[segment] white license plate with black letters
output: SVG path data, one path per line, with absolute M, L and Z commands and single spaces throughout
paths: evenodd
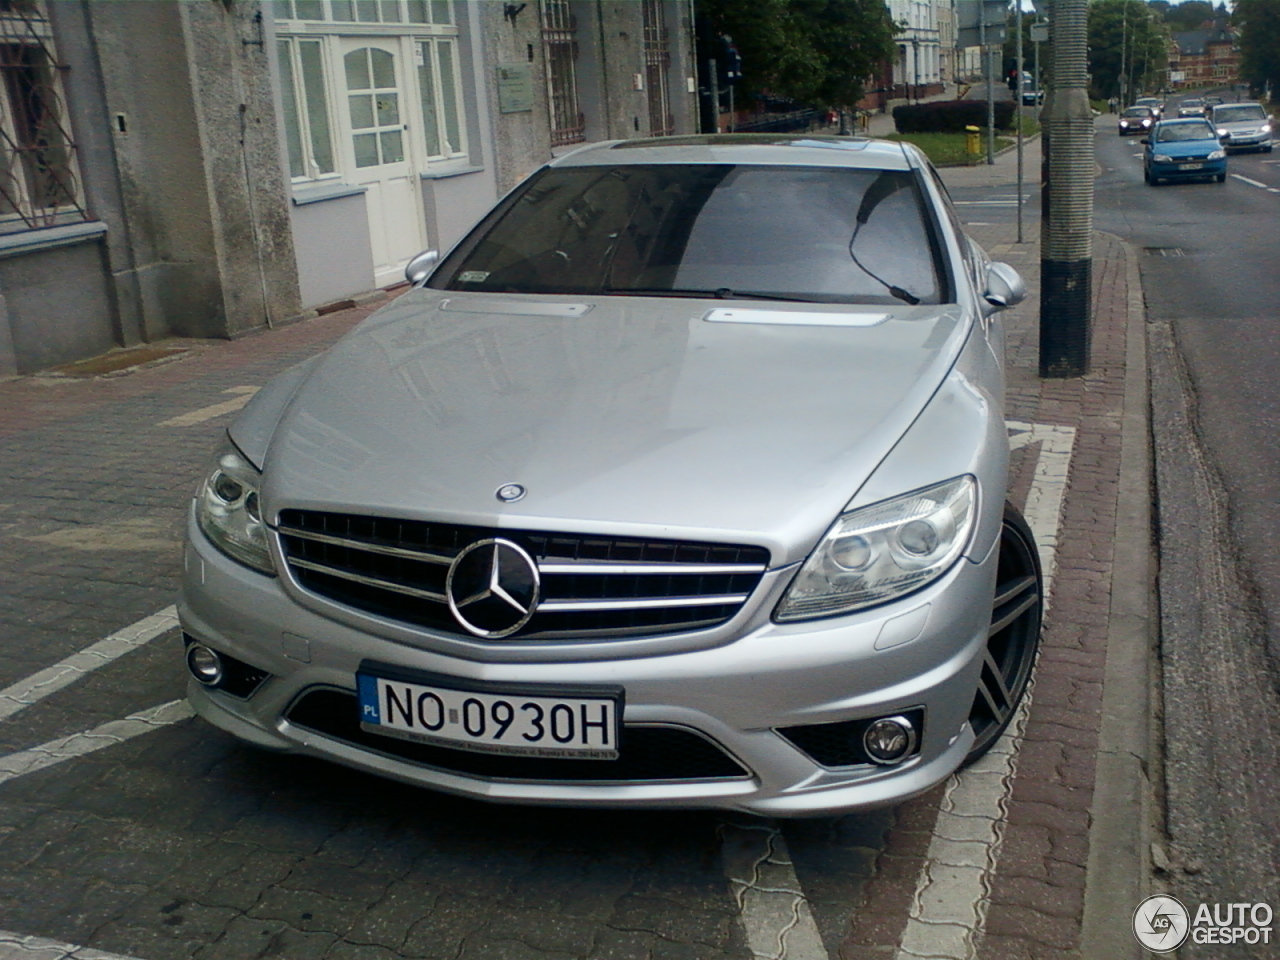
M 614 696 L 531 695 L 462 689 L 437 684 L 394 680 L 363 673 L 357 676 L 361 727 L 370 732 L 476 751 L 525 756 L 588 759 L 617 759 L 619 700 Z
M 1197 170 L 1202 169 L 1203 165 L 1202 163 L 1194 162 L 1192 163 L 1183 163 L 1178 165 L 1178 169 L 1184 171 Z

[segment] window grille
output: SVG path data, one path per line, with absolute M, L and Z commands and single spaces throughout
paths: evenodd
M 80 198 L 75 145 L 70 132 L 60 76 L 69 69 L 57 57 L 50 24 L 42 8 L 32 0 L 0 0 L 0 115 L 0 232 L 9 233 L 89 219 Z
M 576 77 L 577 42 L 575 38 L 576 24 L 568 0 L 543 0 L 541 5 L 543 42 L 547 65 L 547 79 L 551 121 L 551 145 L 556 146 L 585 141 L 585 119 L 579 108 Z
M 643 0 L 643 26 L 646 75 L 646 87 L 649 111 L 650 133 L 654 136 L 671 135 L 674 131 L 674 119 L 670 110 L 669 69 L 670 62 L 669 37 L 664 18 L 663 0 Z

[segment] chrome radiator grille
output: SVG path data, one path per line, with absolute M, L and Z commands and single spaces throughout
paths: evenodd
M 761 547 L 664 540 L 647 540 L 508 530 L 300 510 L 282 511 L 278 531 L 291 575 L 306 589 L 327 599 L 387 618 L 465 636 L 444 595 L 450 565 L 471 543 L 497 537 L 520 545 L 535 561 L 541 582 L 541 596 L 533 616 L 511 639 L 589 639 L 689 631 L 719 624 L 733 616 L 755 588 L 768 565 L 768 551 Z

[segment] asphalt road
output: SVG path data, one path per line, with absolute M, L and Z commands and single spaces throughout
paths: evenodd
M 1095 225 L 1132 243 L 1139 253 L 1148 324 L 1159 525 L 1161 620 L 1167 753 L 1165 780 L 1174 872 L 1186 868 L 1179 882 L 1208 900 L 1276 903 L 1280 895 L 1275 823 L 1280 822 L 1280 768 L 1275 745 L 1280 739 L 1276 673 L 1280 657 L 1280 557 L 1274 549 L 1274 532 L 1280 525 L 1280 338 L 1276 334 L 1276 303 L 1280 296 L 1276 226 L 1280 211 L 1280 153 L 1232 154 L 1226 183 L 1143 184 L 1139 138 L 1119 138 L 1111 116 L 1098 121 Z

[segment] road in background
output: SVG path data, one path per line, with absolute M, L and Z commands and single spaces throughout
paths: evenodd
M 1118 137 L 1112 116 L 1098 122 L 1095 226 L 1127 239 L 1139 252 L 1148 323 L 1159 516 L 1169 829 L 1173 842 L 1170 888 L 1195 900 L 1280 902 L 1280 871 L 1274 824 L 1280 821 L 1280 727 L 1276 679 L 1280 653 L 1280 556 L 1273 546 L 1280 523 L 1280 349 L 1275 306 L 1280 297 L 1276 224 L 1280 215 L 1280 154 L 1232 154 L 1226 182 L 1145 186 L 1137 138 Z

